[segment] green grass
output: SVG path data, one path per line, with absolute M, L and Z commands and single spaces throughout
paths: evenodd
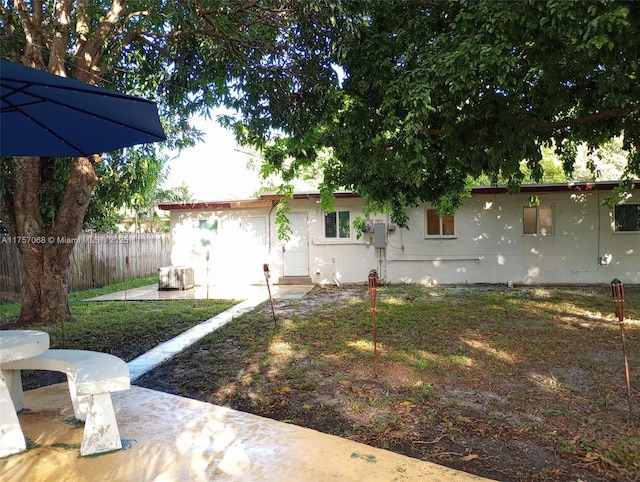
M 23 329 L 37 329 L 50 333 L 50 347 L 57 348 L 85 349 L 110 353 L 128 361 L 138 356 L 161 343 L 214 316 L 228 309 L 238 302 L 233 300 L 195 300 L 131 301 L 85 301 L 90 298 L 136 287 L 157 283 L 157 276 L 149 277 L 111 285 L 102 288 L 70 293 L 69 304 L 73 320 L 48 326 L 22 326 Z M 18 315 L 20 307 L 17 303 L 0 305 L 0 325 L 14 321 Z
M 278 323 L 274 327 L 269 302 L 228 323 L 136 382 L 142 385 L 294 423 L 500 480 L 631 480 L 640 470 L 640 431 L 629 420 L 623 371 L 619 325 L 614 316 L 609 287 L 463 288 L 436 288 L 388 286 L 378 289 L 376 317 L 377 324 L 378 376 L 374 374 L 371 302 L 365 286 L 333 290 L 350 296 L 323 300 L 321 290 L 314 290 L 301 301 L 275 300 Z M 126 288 L 122 284 L 70 295 L 70 308 L 76 321 L 49 327 L 53 347 L 81 348 L 109 352 L 128 360 L 231 306 L 233 300 L 199 300 L 86 302 L 87 298 Z M 640 346 L 640 285 L 630 285 L 626 289 L 626 337 L 636 413 L 640 413 L 638 402 Z M 0 326 L 18 315 L 18 305 L 0 305 Z M 467 454 L 479 455 L 470 462 L 459 462 Z M 156 282 L 153 278 L 140 281 L 140 286 Z
M 473 473 L 499 479 L 520 480 L 566 480 L 581 474 L 585 480 L 613 477 L 622 480 L 639 470 L 640 433 L 629 422 L 620 348 L 620 333 L 608 287 L 545 287 L 513 289 L 486 287 L 464 289 L 387 286 L 378 289 L 376 317 L 378 340 L 378 377 L 374 375 L 371 303 L 364 287 L 350 288 L 353 297 L 336 302 L 315 299 L 314 290 L 301 302 L 277 301 L 275 310 L 283 309 L 274 328 L 269 307 L 264 305 L 217 330 L 140 381 L 143 386 L 154 387 L 154 377 L 175 393 L 294 423 L 438 462 L 455 463 L 463 454 L 474 453 L 480 457 L 472 464 L 465 464 L 463 470 L 474 469 L 474 464 L 486 466 Z M 633 362 L 634 395 L 638 389 L 637 361 L 640 357 L 640 285 L 631 285 L 627 288 L 626 333 L 629 360 Z M 521 447 L 531 447 L 562 458 L 563 467 L 546 460 L 538 466 Z M 583 463 L 597 456 L 600 465 Z M 575 473 L 566 472 L 566 467 L 575 467 Z

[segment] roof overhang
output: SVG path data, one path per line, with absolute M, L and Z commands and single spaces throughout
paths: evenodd
M 272 208 L 274 204 L 274 200 L 259 198 L 257 199 L 225 201 L 196 201 L 190 202 L 162 203 L 158 204 L 158 208 L 162 210 L 201 210 L 214 211 L 236 209 Z
M 619 187 L 621 183 L 617 181 L 604 181 L 600 182 L 580 182 L 549 184 L 541 184 L 521 185 L 519 192 L 521 194 L 530 194 L 539 193 L 560 192 L 583 191 L 610 191 L 617 187 Z M 472 195 L 493 194 L 504 194 L 509 192 L 506 186 L 479 186 L 471 189 Z M 640 189 L 640 181 L 635 181 L 631 183 L 631 189 Z
M 190 211 L 197 210 L 216 211 L 238 209 L 272 208 L 285 196 L 273 193 L 266 193 L 257 198 L 242 200 L 214 201 L 201 201 L 168 203 L 159 203 L 158 208 L 162 210 L 186 210 Z M 580 182 L 549 184 L 541 184 L 521 185 L 519 194 L 530 194 L 560 192 L 610 191 L 620 186 L 621 182 L 613 181 L 604 181 L 602 182 Z M 471 195 L 504 194 L 509 192 L 506 186 L 478 186 L 471 189 Z M 318 200 L 322 197 L 319 192 L 300 192 L 292 194 L 294 200 Z M 361 198 L 359 194 L 347 191 L 341 191 L 333 194 L 336 199 Z M 632 190 L 640 189 L 640 181 L 632 181 L 631 186 Z

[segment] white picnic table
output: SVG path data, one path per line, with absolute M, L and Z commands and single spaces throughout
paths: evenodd
M 10 362 L 30 358 L 44 353 L 49 347 L 50 342 L 48 333 L 34 330 L 0 330 L 0 425 L 2 429 L 0 435 L 0 457 L 6 456 L 26 450 L 26 442 L 20 426 L 14 401 L 14 394 L 22 394 L 22 387 L 16 385 L 21 383 L 21 379 L 13 376 L 11 371 L 2 371 L 2 364 Z
M 21 370 L 43 370 L 56 371 L 66 374 L 69 391 L 75 418 L 84 422 L 83 438 L 80 449 L 81 456 L 97 454 L 121 449 L 122 445 L 111 397 L 111 392 L 130 389 L 130 371 L 125 361 L 111 354 L 86 350 L 64 349 L 49 349 L 49 337 L 48 333 L 32 330 L 0 330 L 0 457 L 20 452 L 26 450 L 26 443 L 16 414 L 25 407 L 22 387 Z

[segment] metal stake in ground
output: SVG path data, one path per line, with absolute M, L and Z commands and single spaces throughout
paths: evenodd
M 374 351 L 374 375 L 377 379 L 378 370 L 377 365 L 377 337 L 376 314 L 376 303 L 377 291 L 378 279 L 377 270 L 371 269 L 368 276 L 369 287 L 368 294 L 371 298 L 372 314 L 373 341 Z
M 273 301 L 270 289 L 269 280 L 270 275 L 269 268 L 268 264 L 263 264 L 263 269 L 266 281 L 271 307 L 274 324 L 275 325 L 277 325 L 277 322 L 274 308 Z
M 631 392 L 630 373 L 626 349 L 624 325 L 624 307 L 625 303 L 624 294 L 624 285 L 620 280 L 614 279 L 611 283 L 612 296 L 615 310 L 615 314 L 618 319 L 620 327 L 624 360 L 626 379 L 628 404 L 630 415 L 633 422 L 633 416 L 631 398 Z
M 211 252 L 207 251 L 205 256 L 206 262 L 206 273 L 207 283 L 206 296 L 207 302 L 209 299 L 209 292 L 210 278 L 209 273 L 210 275 L 209 269 L 210 253 Z
M 130 274 L 130 269 L 129 256 L 125 256 L 126 273 L 125 290 L 125 300 L 127 300 L 128 282 L 129 284 Z

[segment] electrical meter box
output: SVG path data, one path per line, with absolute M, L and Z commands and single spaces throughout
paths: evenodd
M 374 235 L 374 244 L 375 248 L 386 248 L 386 227 L 385 223 L 375 223 L 373 231 Z

